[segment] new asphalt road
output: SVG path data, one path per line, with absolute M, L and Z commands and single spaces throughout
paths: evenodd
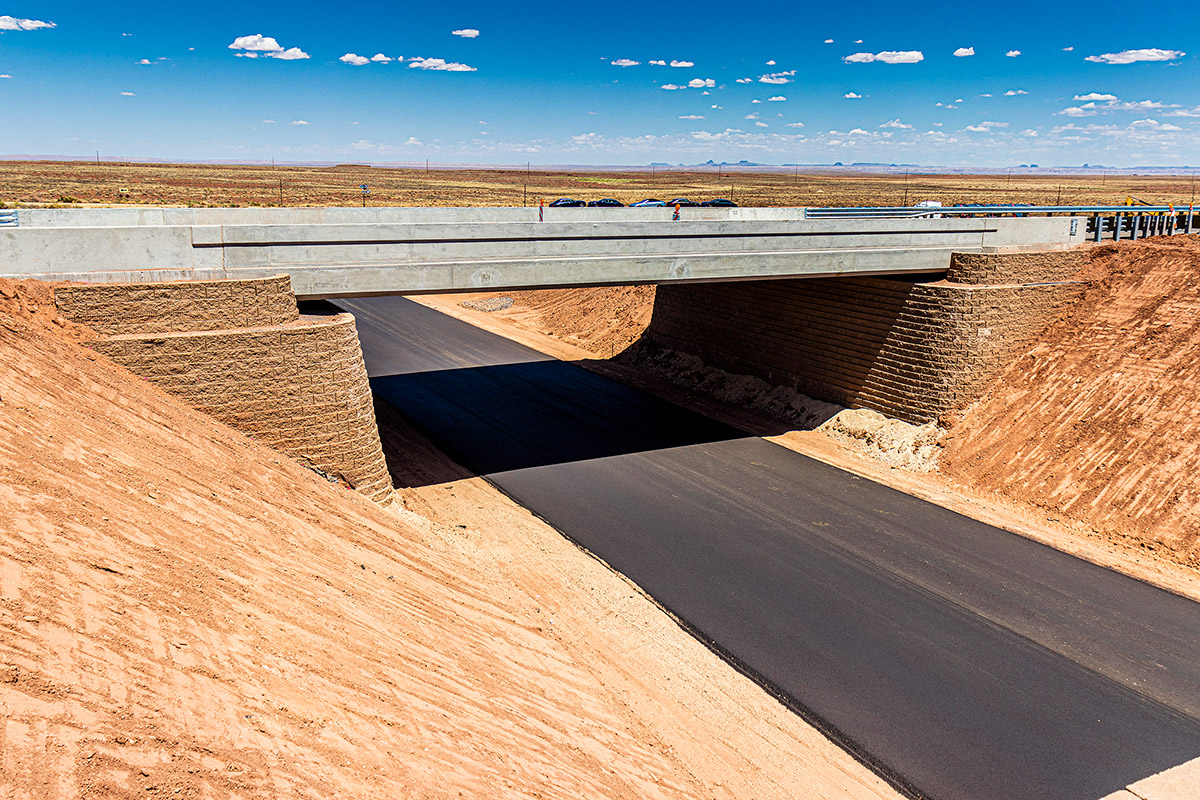
M 1200 605 L 815 461 L 397 297 L 339 303 L 356 315 L 373 389 L 450 455 L 632 579 L 721 654 L 911 794 L 949 800 L 1035 798 L 1093 800 L 1150 775 L 1200 756 Z

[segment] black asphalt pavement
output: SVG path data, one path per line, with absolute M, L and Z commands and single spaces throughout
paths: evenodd
M 713 647 L 872 766 L 914 795 L 950 800 L 1034 798 L 1094 800 L 1145 777 L 1200 756 L 1200 605 L 818 462 L 398 297 L 339 302 L 356 315 L 373 390 L 449 454 L 633 580 Z

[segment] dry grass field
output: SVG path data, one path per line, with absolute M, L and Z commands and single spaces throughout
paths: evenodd
M 730 197 L 743 206 L 899 205 L 933 198 L 946 204 L 973 202 L 1056 204 L 1121 204 L 1130 193 L 1151 202 L 1189 202 L 1195 194 L 1193 176 L 1063 175 L 873 175 L 856 172 L 756 172 L 750 168 L 691 170 L 611 172 L 565 172 L 492 169 L 400 169 L 350 165 L 330 167 L 0 161 L 0 202 L 8 206 L 106 204 L 221 206 L 342 206 L 362 203 L 361 184 L 370 186 L 368 204 L 382 206 L 519 206 L 566 196 L 587 200 L 609 197 L 628 203 L 651 196 L 666 200 L 679 196 L 701 199 Z

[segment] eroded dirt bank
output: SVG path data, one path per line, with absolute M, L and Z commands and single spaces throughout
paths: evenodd
M 187 407 L 79 345 L 88 333 L 56 318 L 46 286 L 0 284 L 0 782 L 0 795 L 19 797 L 890 797 L 889 788 L 692 640 L 630 586 L 482 483 L 424 461 L 442 480 L 424 487 L 427 519 L 409 512 L 383 510 Z
M 1047 328 L 1036 345 L 1010 365 L 981 400 L 953 423 L 941 461 L 945 474 L 968 485 L 1001 494 L 1092 526 L 1093 531 L 1194 567 L 1200 565 L 1200 349 L 1200 237 L 1189 236 L 1097 247 L 1079 277 L 1090 282 L 1083 299 Z

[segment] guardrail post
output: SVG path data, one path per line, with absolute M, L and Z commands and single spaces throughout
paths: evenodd
M 1119 241 L 1121 237 L 1121 228 L 1123 220 L 1123 215 L 1121 212 L 1117 212 L 1114 217 L 1114 241 Z
M 1187 214 L 1185 232 L 1190 235 L 1192 231 L 1193 221 L 1194 207 L 1190 204 Z
M 1137 241 L 1139 234 L 1139 228 L 1142 222 L 1142 215 L 1136 214 L 1131 217 L 1131 241 Z
M 1103 221 L 1099 214 L 1093 214 L 1092 219 L 1094 225 L 1093 238 L 1093 242 L 1100 242 L 1102 233 Z

